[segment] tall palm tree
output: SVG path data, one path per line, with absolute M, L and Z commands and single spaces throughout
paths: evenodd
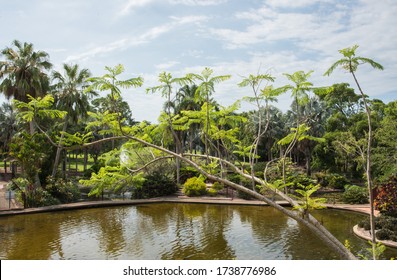
M 44 96 L 49 88 L 49 79 L 46 71 L 51 69 L 52 65 L 49 61 L 49 57 L 47 53 L 43 51 L 34 51 L 32 43 L 22 43 L 15 39 L 12 43 L 12 47 L 7 47 L 0 52 L 5 57 L 5 61 L 0 61 L 0 91 L 4 94 L 7 99 L 13 98 L 20 101 L 27 102 L 29 101 L 29 95 L 35 98 L 37 97 Z M 34 131 L 34 127 L 32 121 L 30 124 L 30 129 L 31 135 Z
M 17 131 L 17 124 L 16 113 L 10 103 L 3 103 L 1 107 L 0 108 L 0 141 L 2 152 L 8 152 L 9 150 L 9 145 L 13 136 Z
M 183 111 L 200 111 L 201 106 L 203 105 L 202 102 L 198 102 L 195 97 L 198 86 L 194 84 L 192 85 L 186 85 L 180 88 L 177 93 L 175 108 L 175 114 L 179 114 Z M 189 127 L 188 131 L 184 136 L 189 138 L 188 142 L 190 153 L 193 153 L 193 144 L 194 140 L 198 134 L 199 127 L 196 123 L 192 123 Z M 182 135 L 181 139 L 185 138 Z M 181 144 L 184 144 L 183 140 Z
M 73 65 L 63 64 L 64 73 L 63 74 L 57 71 L 53 72 L 52 77 L 56 83 L 54 86 L 56 91 L 55 96 L 55 104 L 58 109 L 67 112 L 62 130 L 60 139 L 58 143 L 57 150 L 52 173 L 52 176 L 55 176 L 58 168 L 62 147 L 62 142 L 69 123 L 70 122 L 76 124 L 80 118 L 86 117 L 90 106 L 89 99 L 94 93 L 91 91 L 84 91 L 88 86 L 86 79 L 91 75 L 88 69 L 82 69 L 80 70 L 77 64 Z
M 373 134 L 372 128 L 371 117 L 371 111 L 367 99 L 367 97 L 364 93 L 359 83 L 355 73 L 357 70 L 359 65 L 364 64 L 370 64 L 374 68 L 379 70 L 383 70 L 383 66 L 371 59 L 363 57 L 356 56 L 356 51 L 359 46 L 355 45 L 352 47 L 343 49 L 338 51 L 343 55 L 343 58 L 335 62 L 335 63 L 323 74 L 329 76 L 336 68 L 341 67 L 349 72 L 352 76 L 360 92 L 361 96 L 367 116 L 368 126 L 367 150 L 366 155 L 366 173 L 367 185 L 369 194 L 370 202 L 370 219 L 371 229 L 372 245 L 373 259 L 376 259 L 376 243 L 375 230 L 374 207 L 374 200 L 372 188 L 371 167 L 371 150 Z
M 43 51 L 34 51 L 32 43 L 22 43 L 18 40 L 14 40 L 11 45 L 16 48 L 7 47 L 0 52 L 5 57 L 5 61 L 0 61 L 0 79 L 2 79 L 0 86 L 0 89 L 8 99 L 13 98 L 26 102 L 28 101 L 28 94 L 34 97 L 44 96 L 49 87 L 49 80 L 46 71 L 51 69 L 52 65 L 49 61 L 49 57 L 47 53 Z

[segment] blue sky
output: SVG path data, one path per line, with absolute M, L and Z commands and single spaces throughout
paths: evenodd
M 315 86 L 323 86 L 338 82 L 348 82 L 353 86 L 352 78 L 341 70 L 330 77 L 322 77 L 326 69 L 341 56 L 337 50 L 359 44 L 358 55 L 374 59 L 385 67 L 384 71 L 373 70 L 364 65 L 357 74 L 364 90 L 370 97 L 390 101 L 396 99 L 397 69 L 397 0 L 264 0 L 107 0 L 30 0 L 0 0 L 0 21 L 2 25 L 0 36 L 0 49 L 10 45 L 14 39 L 34 43 L 35 49 L 47 51 L 56 70 L 61 70 L 62 63 L 77 63 L 82 67 L 90 69 L 94 76 L 104 75 L 104 66 L 113 66 L 119 63 L 123 64 L 126 71 L 122 78 L 142 76 L 146 81 L 142 88 L 125 91 L 123 97 L 131 106 L 135 119 L 156 121 L 164 101 L 159 95 L 145 93 L 145 88 L 157 85 L 158 74 L 163 71 L 171 72 L 175 78 L 190 72 L 200 73 L 206 67 L 212 68 L 216 75 L 232 74 L 232 79 L 217 86 L 214 98 L 223 105 L 228 105 L 245 95 L 251 94 L 248 88 L 242 89 L 237 87 L 243 76 L 260 72 L 273 74 L 276 78 L 275 86 L 281 86 L 287 82 L 282 73 L 314 70 L 311 80 Z M 292 101 L 288 93 L 279 98 L 277 106 L 286 111 Z M 244 104 L 241 110 L 248 110 L 250 105 Z M 5 100 L 0 96 L 0 102 Z

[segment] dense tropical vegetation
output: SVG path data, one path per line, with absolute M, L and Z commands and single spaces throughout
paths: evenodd
M 367 97 L 357 79 L 358 66 L 366 62 L 376 69 L 384 69 L 380 64 L 370 59 L 356 56 L 357 46 L 340 50 L 343 58 L 331 65 L 326 75 L 341 67 L 351 73 L 359 94 L 345 82 L 326 87 L 316 87 L 310 80 L 311 72 L 284 73 L 290 84 L 276 88 L 272 85 L 277 78 L 268 73 L 244 76 L 237 86 L 247 88 L 247 96 L 229 106 L 221 106 L 214 97 L 217 85 L 229 79 L 230 75 L 215 75 L 212 69 L 206 68 L 200 73 L 188 73 L 183 77 L 174 78 L 171 73 L 160 73 L 157 86 L 147 88 L 148 93 L 160 92 L 165 99 L 164 109 L 156 123 L 134 121 L 128 103 L 123 100 L 122 89 L 143 87 L 143 77 L 133 77 L 122 81 L 119 77 L 124 71 L 124 66 L 106 67 L 104 76 L 92 77 L 88 69 L 80 69 L 78 65 L 63 65 L 63 72 L 52 71 L 47 52 L 34 51 L 32 44 L 13 41 L 12 46 L 3 49 L 0 64 L 0 91 L 11 101 L 0 106 L 0 154 L 3 160 L 16 162 L 22 173 L 9 185 L 17 190 L 26 207 L 65 203 L 79 199 L 79 191 L 88 191 L 91 197 L 103 197 L 104 193 L 129 194 L 133 198 L 146 198 L 172 194 L 180 188 L 188 195 L 215 195 L 226 188 L 234 189 L 240 196 L 260 199 L 312 229 L 345 258 L 354 258 L 347 248 L 328 232 L 310 213 L 311 209 L 321 208 L 326 199 L 315 196 L 319 191 L 342 192 L 341 199 L 348 203 L 371 203 L 370 229 L 375 232 L 374 206 L 387 216 L 397 216 L 396 180 L 397 160 L 394 155 L 396 151 L 397 100 L 387 103 Z M 291 94 L 291 108 L 285 112 L 276 107 L 277 97 L 284 93 Z M 72 155 L 83 158 L 84 172 L 70 173 Z M 241 102 L 253 103 L 255 109 L 248 112 L 239 111 Z M 277 199 L 286 200 L 293 206 L 292 210 L 276 204 Z M 375 258 L 375 239 L 373 239 L 373 258 Z

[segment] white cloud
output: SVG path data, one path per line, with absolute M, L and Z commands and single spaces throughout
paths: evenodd
M 329 2 L 331 1 L 321 0 L 267 0 L 266 3 L 271 6 L 274 7 L 280 7 L 285 8 L 283 7 L 292 8 L 298 8 L 305 7 L 309 6 L 314 5 L 317 3 L 322 3 Z
M 119 15 L 124 16 L 129 14 L 133 9 L 143 7 L 153 2 L 153 0 L 129 0 L 123 7 L 119 13 Z
M 155 65 L 155 68 L 158 70 L 167 70 L 181 63 L 177 61 L 170 61 L 168 62 Z
M 169 32 L 174 29 L 180 26 L 187 24 L 198 23 L 203 21 L 208 18 L 205 16 L 186 16 L 184 17 L 170 17 L 171 21 L 151 28 L 141 34 L 137 36 L 129 37 L 117 40 L 117 41 L 102 45 L 91 48 L 79 54 L 75 55 L 70 55 L 66 58 L 65 62 L 76 61 L 84 61 L 91 58 L 104 54 L 137 46 L 148 43 L 164 34 Z
M 194 15 L 190 16 L 186 16 L 180 17 L 174 16 L 170 16 L 170 20 L 171 18 L 173 20 L 175 24 L 180 24 L 180 25 L 192 23 L 200 23 L 204 21 L 206 21 L 210 18 L 208 16 L 198 15 Z
M 219 29 L 213 28 L 209 31 L 225 42 L 225 46 L 230 49 L 241 48 L 264 42 L 273 42 L 283 40 L 292 40 L 296 42 L 317 40 L 338 31 L 343 27 L 338 20 L 341 16 L 339 12 L 331 12 L 327 15 L 313 14 L 301 12 L 279 12 L 267 6 L 260 7 L 260 9 L 237 13 L 235 17 L 240 20 L 253 22 L 245 30 L 221 28 Z
M 176 5 L 181 4 L 191 6 L 214 6 L 222 4 L 228 2 L 228 0 L 169 0 L 170 4 L 172 4 Z

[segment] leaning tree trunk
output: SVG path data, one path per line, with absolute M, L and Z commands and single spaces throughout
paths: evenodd
M 319 222 L 314 217 L 307 213 L 307 214 L 297 211 L 293 211 L 285 208 L 268 198 L 252 190 L 230 181 L 211 174 L 202 169 L 198 164 L 184 156 L 153 144 L 147 142 L 136 137 L 126 135 L 127 138 L 138 142 L 142 144 L 164 152 L 178 158 L 191 166 L 210 180 L 219 182 L 248 194 L 264 202 L 299 222 L 300 222 L 308 227 L 324 241 L 329 246 L 338 252 L 342 258 L 349 259 L 356 259 L 354 255 Z M 299 204 L 292 199 L 290 197 L 275 189 L 270 189 L 286 200 L 293 206 Z M 248 179 L 252 178 L 250 174 L 246 174 L 242 172 L 236 167 L 234 167 L 236 172 Z M 255 177 L 255 181 L 265 186 L 267 185 L 260 179 Z M 230 162 L 224 161 L 225 164 L 233 166 Z M 202 157 L 210 158 L 209 154 Z M 200 155 L 190 155 L 185 156 L 202 156 Z M 214 158 L 217 160 L 222 160 L 218 158 Z

